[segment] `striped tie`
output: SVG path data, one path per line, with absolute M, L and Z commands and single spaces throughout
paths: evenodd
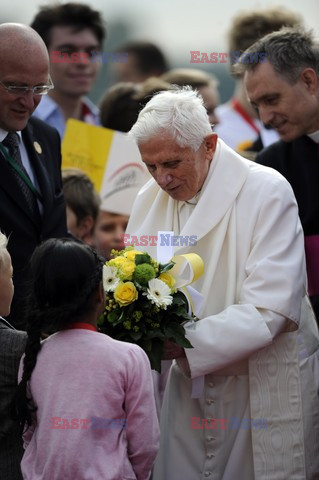
M 26 170 L 22 162 L 20 153 L 19 144 L 18 134 L 15 132 L 9 132 L 4 141 L 2 142 L 4 146 L 8 148 L 10 156 L 29 179 L 29 177 Z M 25 198 L 30 211 L 35 217 L 40 215 L 36 197 L 28 185 L 14 168 L 11 169 Z

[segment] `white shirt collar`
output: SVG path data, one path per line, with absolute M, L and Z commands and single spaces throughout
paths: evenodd
M 0 129 L 0 142 L 4 142 L 3 141 L 6 137 L 8 133 L 9 132 L 1 128 Z M 18 134 L 19 140 L 21 143 L 22 139 L 22 135 L 21 131 L 17 131 L 16 133 Z
M 319 130 L 316 131 L 307 135 L 310 138 L 316 143 L 319 143 Z

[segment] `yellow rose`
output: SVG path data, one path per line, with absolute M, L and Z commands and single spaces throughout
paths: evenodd
M 124 255 L 126 258 L 134 262 L 135 260 L 135 256 L 138 255 L 142 254 L 144 252 L 142 252 L 135 250 L 130 250 L 126 252 L 125 251 Z
M 131 280 L 136 267 L 135 262 L 132 261 L 127 259 L 124 259 L 124 263 L 123 261 L 119 266 L 119 274 L 122 280 Z
M 116 288 L 114 292 L 114 299 L 121 305 L 119 306 L 124 306 L 128 305 L 133 302 L 138 298 L 138 293 L 135 286 L 132 282 L 123 282 L 125 283 L 120 283 Z
M 158 278 L 168 285 L 171 289 L 173 289 L 176 282 L 174 277 L 168 273 L 166 272 L 163 273 L 162 272 Z

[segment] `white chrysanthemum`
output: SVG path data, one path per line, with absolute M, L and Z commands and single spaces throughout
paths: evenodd
M 117 274 L 117 268 L 115 267 L 108 266 L 104 265 L 103 268 L 103 285 L 105 292 L 113 292 L 117 286 L 119 284 L 120 280 Z
M 166 309 L 172 302 L 173 298 L 170 294 L 171 290 L 167 284 L 157 278 L 153 278 L 148 282 L 148 286 L 147 293 L 144 293 L 151 302 L 159 307 Z

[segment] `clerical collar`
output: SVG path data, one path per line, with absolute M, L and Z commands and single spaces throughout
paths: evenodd
M 310 138 L 316 143 L 319 143 L 319 130 L 317 130 L 317 131 L 307 135 Z

